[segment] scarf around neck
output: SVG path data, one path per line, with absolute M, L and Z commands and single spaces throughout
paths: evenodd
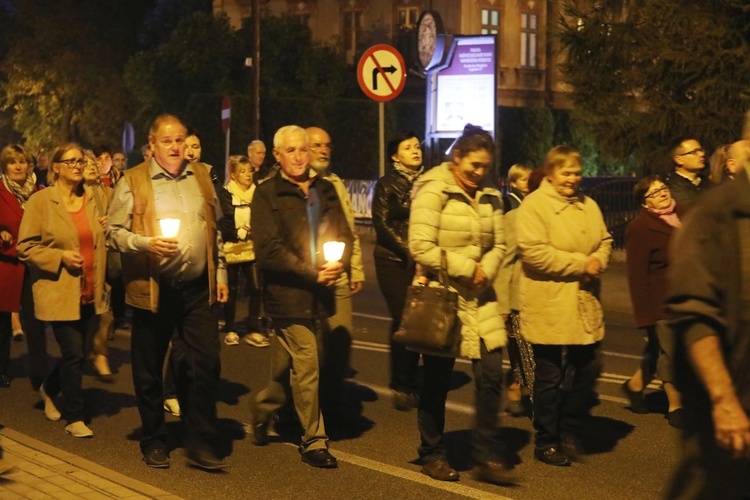
M 419 169 L 415 170 L 405 167 L 398 162 L 394 162 L 393 165 L 394 169 L 409 180 L 412 184 L 416 178 L 424 172 L 424 167 L 421 165 Z
M 250 226 L 251 210 L 251 204 L 255 188 L 253 183 L 248 189 L 243 191 L 239 185 L 234 180 L 230 180 L 224 187 L 232 196 L 232 204 L 234 208 L 234 219 L 235 229 L 239 229 Z M 242 236 L 240 239 L 244 239 Z
M 36 176 L 34 172 L 30 171 L 26 178 L 23 185 L 18 184 L 17 182 L 13 181 L 6 175 L 2 175 L 2 181 L 7 190 L 14 195 L 22 209 L 25 209 L 25 205 L 29 198 L 36 190 Z
M 670 205 L 662 209 L 658 209 L 647 207 L 648 211 L 658 216 L 659 218 L 672 227 L 678 228 L 682 226 L 678 216 L 675 211 L 676 201 L 672 198 Z

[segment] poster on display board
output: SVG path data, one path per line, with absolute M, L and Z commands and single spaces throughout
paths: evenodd
M 480 126 L 494 135 L 496 106 L 496 85 L 497 65 L 496 36 L 492 35 L 482 36 L 458 36 L 454 38 L 446 63 L 436 70 L 436 98 L 433 108 L 433 130 L 438 133 L 462 132 L 465 125 L 469 123 Z

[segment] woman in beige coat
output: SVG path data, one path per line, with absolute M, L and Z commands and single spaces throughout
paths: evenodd
M 66 432 L 75 437 L 91 437 L 94 433 L 84 424 L 82 382 L 82 368 L 98 325 L 98 315 L 107 311 L 105 278 L 106 262 L 105 239 L 93 193 L 84 189 L 82 182 L 82 173 L 85 163 L 83 152 L 75 143 L 57 147 L 52 156 L 50 177 L 54 180 L 54 186 L 36 193 L 29 200 L 20 226 L 18 249 L 19 258 L 30 267 L 36 318 L 50 322 L 61 351 L 61 360 L 39 390 L 45 399 L 45 416 L 52 421 L 61 417 L 52 400 L 61 390 L 64 394 L 63 409 L 67 422 Z
M 533 344 L 535 365 L 534 398 L 535 458 L 550 465 L 569 465 L 581 451 L 578 436 L 582 421 L 590 412 L 590 398 L 600 367 L 596 351 L 604 335 L 603 313 L 598 300 L 599 279 L 609 260 L 612 240 L 596 202 L 578 192 L 582 174 L 579 152 L 567 146 L 557 146 L 548 153 L 544 167 L 546 176 L 538 189 L 527 197 L 518 209 L 517 228 L 517 242 L 521 252 L 523 271 L 520 286 L 520 326 L 527 340 Z
M 427 276 L 436 275 L 441 267 L 441 253 L 445 252 L 450 287 L 459 293 L 458 316 L 462 338 L 460 349 L 462 355 L 472 360 L 475 381 L 476 403 L 474 442 L 474 458 L 478 465 L 477 474 L 480 480 L 500 484 L 512 483 L 511 471 L 514 465 L 508 458 L 498 432 L 498 421 L 503 379 L 502 348 L 506 343 L 506 335 L 492 284 L 503 256 L 504 246 L 502 215 L 502 200 L 498 191 L 482 180 L 493 165 L 494 145 L 492 137 L 481 128 L 468 125 L 452 150 L 452 160 L 427 172 L 415 182 L 409 227 L 409 251 Z M 448 465 L 443 436 L 446 397 L 449 390 L 454 359 L 424 355 L 424 381 L 418 405 L 418 424 L 421 436 L 419 452 L 423 465 L 422 472 L 435 479 L 447 481 L 459 479 L 458 473 Z

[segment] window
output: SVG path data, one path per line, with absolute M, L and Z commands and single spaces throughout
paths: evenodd
M 535 68 L 538 66 L 537 59 L 537 46 L 538 24 L 538 15 L 533 13 L 523 13 L 521 19 L 521 67 Z
M 410 29 L 415 27 L 417 23 L 419 16 L 419 8 L 415 6 L 411 6 L 409 7 L 397 7 L 396 12 L 396 24 L 399 29 Z
M 500 14 L 499 10 L 493 9 L 482 9 L 481 14 L 481 34 L 498 34 L 499 32 Z

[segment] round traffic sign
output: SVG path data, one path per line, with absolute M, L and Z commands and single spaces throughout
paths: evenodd
M 404 87 L 406 79 L 405 65 L 402 55 L 394 48 L 383 43 L 370 48 L 364 53 L 359 62 L 357 72 L 359 84 L 364 93 L 373 100 L 384 102 L 392 100 L 400 94 Z

